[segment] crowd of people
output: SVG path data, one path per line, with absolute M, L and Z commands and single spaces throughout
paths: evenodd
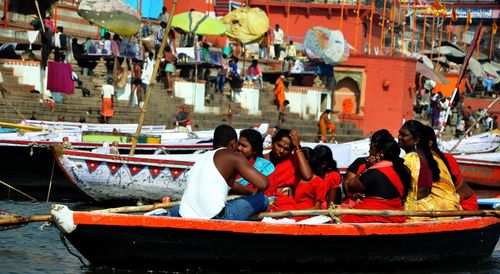
M 452 133 L 455 137 L 459 138 L 467 132 L 468 135 L 478 134 L 487 131 L 498 129 L 498 115 L 494 113 L 489 113 L 487 110 L 479 108 L 473 110 L 470 105 L 466 106 L 464 104 L 465 97 L 471 94 L 467 91 L 457 93 L 453 101 L 450 104 L 451 96 L 444 96 L 442 92 L 435 89 L 435 82 L 428 79 L 424 81 L 421 88 L 416 90 L 415 102 L 414 107 L 415 113 L 425 120 L 428 120 L 430 125 L 437 129 L 445 122 L 451 127 Z M 447 111 L 450 106 L 450 113 L 446 121 L 444 121 Z
M 220 125 L 214 132 L 214 150 L 205 154 L 198 160 L 190 171 L 186 189 L 179 204 L 165 215 L 176 217 L 208 219 L 248 220 L 252 216 L 261 212 L 272 211 L 326 209 L 330 207 L 365 209 L 428 211 L 455 210 L 471 210 L 478 209 L 477 199 L 474 192 L 463 180 L 457 163 L 452 155 L 441 152 L 438 148 L 434 129 L 415 120 L 408 120 L 401 128 L 397 137 L 398 141 L 384 128 L 371 135 L 369 156 L 357 159 L 349 166 L 345 175 L 342 179 L 332 152 L 328 146 L 320 144 L 313 148 L 302 147 L 296 130 L 280 129 L 273 133 L 269 153 L 263 154 L 263 135 L 254 129 L 242 130 L 238 139 L 235 129 L 228 125 Z M 411 222 L 432 219 L 428 217 L 410 217 L 344 215 L 339 218 L 340 222 L 358 223 L 381 222 Z M 247 195 L 234 201 L 226 201 L 229 193 Z M 442 219 L 452 219 L 456 217 L 438 217 Z M 306 217 L 293 217 L 298 220 Z M 400 156 L 403 149 L 404 157 Z

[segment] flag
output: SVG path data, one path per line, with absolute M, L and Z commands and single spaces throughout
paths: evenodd
M 470 12 L 470 10 L 468 10 L 467 15 L 467 22 L 468 24 L 472 24 L 472 18 Z
M 496 20 L 494 20 L 492 27 L 492 34 L 493 36 L 496 35 L 496 34 L 498 27 L 496 23 Z
M 451 20 L 452 22 L 456 22 L 458 19 L 457 14 L 454 7 L 453 6 L 452 4 Z

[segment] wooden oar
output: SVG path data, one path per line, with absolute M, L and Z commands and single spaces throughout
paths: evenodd
M 326 210 L 296 210 L 276 212 L 264 212 L 256 215 L 251 218 L 253 220 L 260 220 L 265 217 L 278 218 L 284 217 L 307 216 L 330 215 L 338 216 L 345 215 L 379 216 L 388 217 L 441 217 L 479 216 L 482 217 L 500 217 L 500 210 L 464 210 L 442 211 L 416 211 L 394 210 L 385 210 L 351 209 L 333 209 L 329 210 L 325 209 Z
M 162 208 L 170 208 L 179 204 L 180 204 L 180 201 L 173 202 L 163 203 L 158 203 L 150 205 L 134 206 L 128 206 L 89 211 L 95 213 L 130 213 L 151 211 L 152 210 Z M 0 226 L 5 225 L 17 224 L 24 223 L 35 222 L 52 221 L 52 215 L 33 215 L 31 216 L 19 216 L 0 218 Z M 238 195 L 232 195 L 227 197 L 227 201 L 232 201 L 240 198 L 244 196 Z

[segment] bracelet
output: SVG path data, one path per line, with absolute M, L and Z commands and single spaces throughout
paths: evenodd
M 298 152 L 303 152 L 302 149 L 298 148 L 296 149 L 295 150 L 296 155 Z

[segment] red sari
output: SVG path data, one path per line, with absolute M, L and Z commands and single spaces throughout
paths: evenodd
M 275 166 L 275 171 L 268 176 L 269 182 L 269 186 L 265 193 L 266 196 L 276 196 L 278 193 L 278 189 L 281 188 L 288 187 L 295 188 L 300 181 L 301 177 L 299 173 L 300 171 L 298 167 L 299 165 L 298 160 L 296 155 L 290 154 L 288 158 L 282 161 Z
M 392 163 L 389 165 L 379 162 L 370 167 L 369 169 L 376 169 L 384 174 L 394 186 L 397 190 L 400 196 L 392 199 L 374 198 L 364 198 L 361 203 L 356 204 L 352 207 L 355 209 L 387 210 L 403 210 L 403 204 L 401 199 L 404 195 L 404 188 L 401 180 L 392 166 Z M 345 215 L 341 217 L 342 222 L 347 223 L 372 223 L 376 222 L 383 223 L 403 223 L 406 221 L 406 217 L 395 217 L 373 216 Z
M 443 154 L 447 160 L 450 168 L 450 172 L 456 177 L 456 179 L 454 183 L 455 185 L 456 190 L 462 182 L 463 178 L 457 161 L 456 160 L 452 155 L 447 153 L 443 153 Z M 479 208 L 476 194 L 474 193 L 473 195 L 468 198 L 464 199 L 460 196 L 460 204 L 463 210 L 478 210 Z

